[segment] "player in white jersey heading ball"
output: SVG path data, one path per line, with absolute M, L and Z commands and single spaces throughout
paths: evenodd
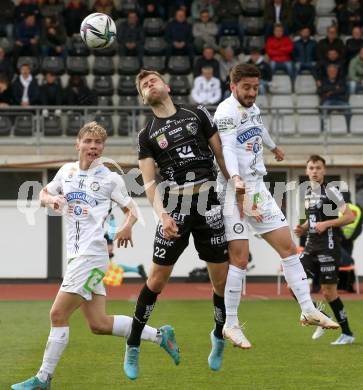
M 231 96 L 220 103 L 215 113 L 214 120 L 217 125 L 223 145 L 223 151 L 226 167 L 236 189 L 239 197 L 244 197 L 243 210 L 238 207 L 233 191 L 227 191 L 228 187 L 224 176 L 219 172 L 218 181 L 221 200 L 224 205 L 224 219 L 229 251 L 230 262 L 225 291 L 226 321 L 223 332 L 226 339 L 230 339 L 232 343 L 242 348 L 250 348 L 251 344 L 244 335 L 239 324 L 237 314 L 241 296 L 242 284 L 246 271 L 249 251 L 248 232 L 250 228 L 262 237 L 277 251 L 281 258 L 284 274 L 288 284 L 293 291 L 301 307 L 305 323 L 314 324 L 318 323 L 327 328 L 338 328 L 337 324 L 315 308 L 310 296 L 308 281 L 302 266 L 285 217 L 263 182 L 263 177 L 266 173 L 263 157 L 263 143 L 273 152 L 277 161 L 283 160 L 284 152 L 276 146 L 262 122 L 260 111 L 255 103 L 259 85 L 260 73 L 256 66 L 249 64 L 238 64 L 230 71 L 231 89 Z
M 135 204 L 128 194 L 123 180 L 119 174 L 110 171 L 102 162 L 101 158 L 107 136 L 106 130 L 95 122 L 89 122 L 80 130 L 77 139 L 76 148 L 79 153 L 79 161 L 63 165 L 54 178 L 40 193 L 40 199 L 42 206 L 51 208 L 60 212 L 65 216 L 67 236 L 67 268 L 64 279 L 50 312 L 51 328 L 41 367 L 36 375 L 24 382 L 12 385 L 11 390 L 22 390 L 49 389 L 52 375 L 69 339 L 69 318 L 76 309 L 80 308 L 85 317 L 92 332 L 99 335 L 129 336 L 132 322 L 132 318 L 120 315 L 106 315 L 106 293 L 103 281 L 109 260 L 103 225 L 109 211 L 111 202 L 115 202 L 128 216 L 118 231 L 115 238 L 119 247 L 132 244 L 132 228 L 137 219 L 137 214 Z M 175 361 L 177 350 L 173 329 L 167 325 L 157 329 L 147 326 L 143 329 L 142 338 L 157 343 L 171 355 Z

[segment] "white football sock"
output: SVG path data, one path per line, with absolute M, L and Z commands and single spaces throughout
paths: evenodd
M 51 328 L 43 358 L 42 366 L 37 374 L 38 379 L 43 382 L 46 382 L 49 376 L 52 376 L 60 358 L 68 343 L 69 339 L 69 327 L 51 327 Z
M 113 324 L 112 335 L 124 337 L 128 337 L 130 335 L 132 323 L 133 319 L 130 317 L 122 315 L 115 315 Z M 159 344 L 161 343 L 161 337 L 158 329 L 145 325 L 141 335 L 141 339 L 153 342 Z
M 310 288 L 305 271 L 300 261 L 298 254 L 282 259 L 281 263 L 283 268 L 285 278 L 289 286 L 292 290 L 303 312 L 308 312 L 314 310 L 315 308 L 310 295 Z
M 240 303 L 242 288 L 242 283 L 244 278 L 246 274 L 246 269 L 243 270 L 233 265 L 229 265 L 224 294 L 225 305 L 226 309 L 226 326 L 230 327 L 239 323 L 238 316 L 238 308 Z

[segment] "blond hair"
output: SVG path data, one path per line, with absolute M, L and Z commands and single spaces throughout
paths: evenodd
M 159 72 L 151 70 L 146 70 L 142 69 L 136 77 L 136 79 L 135 81 L 137 90 L 140 96 L 142 96 L 140 85 L 142 80 L 143 79 L 150 75 L 154 75 L 156 76 L 164 82 L 164 84 L 166 84 L 165 80 Z
M 107 138 L 107 132 L 104 127 L 103 127 L 95 121 L 93 121 L 85 124 L 84 125 L 79 131 L 77 137 L 78 140 L 80 140 L 87 134 L 91 135 L 98 138 L 101 138 L 103 142 L 105 142 Z

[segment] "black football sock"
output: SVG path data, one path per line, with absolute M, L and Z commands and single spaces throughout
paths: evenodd
M 153 292 L 145 284 L 140 293 L 136 305 L 135 312 L 133 318 L 131 332 L 127 340 L 127 344 L 131 346 L 140 346 L 141 335 L 144 328 L 154 308 L 157 299 L 158 293 Z
M 349 327 L 347 316 L 345 311 L 344 306 L 340 298 L 338 297 L 337 299 L 331 302 L 329 302 L 329 304 L 342 330 L 342 333 L 352 336 L 352 333 Z
M 226 311 L 225 307 L 224 298 L 214 293 L 213 295 L 214 311 L 215 327 L 214 331 L 214 335 L 218 338 L 223 339 L 223 336 L 222 331 L 226 318 Z

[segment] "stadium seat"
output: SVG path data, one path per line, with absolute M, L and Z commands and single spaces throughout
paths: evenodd
M 331 15 L 336 5 L 334 0 L 317 0 L 315 5 L 316 13 L 317 16 L 322 16 Z
M 113 104 L 112 97 L 110 96 L 98 96 L 97 99 L 97 105 L 100 106 L 112 106 Z
M 11 120 L 8 116 L 2 115 L 0 115 L 0 136 L 6 136 L 10 135 L 12 125 Z
M 119 101 L 119 106 L 123 107 L 132 106 L 138 106 L 139 104 L 139 102 L 137 96 L 120 96 Z M 128 112 L 131 112 L 131 110 L 128 110 Z
M 269 89 L 272 95 L 273 94 L 291 94 L 292 92 L 292 83 L 290 77 L 287 75 L 281 75 L 275 74 L 272 79 L 271 83 L 269 85 Z
M 41 72 L 44 74 L 48 72 L 52 73 L 58 76 L 64 74 L 65 68 L 64 59 L 61 57 L 53 56 L 49 56 L 47 57 L 43 57 L 41 67 Z
M 143 59 L 143 68 L 147 70 L 154 70 L 162 74 L 165 70 L 165 56 L 144 56 Z
M 68 113 L 67 118 L 66 135 L 73 136 L 77 136 L 79 129 L 83 126 L 85 122 L 82 115 L 79 113 Z
M 264 51 L 265 44 L 265 40 L 264 36 L 259 35 L 255 36 L 245 36 L 244 39 L 244 45 L 245 51 L 247 54 L 250 53 L 251 48 L 256 48 L 262 51 Z
M 71 75 L 87 75 L 89 72 L 89 65 L 87 59 L 87 57 L 81 56 L 68 56 L 66 62 L 67 72 Z
M 297 99 L 296 103 L 296 107 L 298 107 L 299 111 L 303 113 L 304 114 L 313 113 L 318 114 L 319 98 L 317 95 L 297 95 L 296 99 Z
M 188 74 L 191 70 L 191 65 L 189 57 L 185 56 L 171 56 L 168 62 L 168 72 L 171 74 L 177 74 L 181 75 Z
M 356 114 L 352 116 L 350 124 L 350 131 L 352 134 L 363 135 L 363 115 L 361 114 Z
M 235 52 L 238 53 L 239 53 L 241 47 L 241 43 L 239 37 L 235 35 L 224 35 L 220 37 L 219 42 L 219 46 L 222 47 L 232 47 Z
M 108 136 L 110 136 L 114 134 L 114 127 L 113 123 L 112 116 L 111 114 L 97 114 L 94 119 L 94 120 L 102 126 L 106 131 Z
M 105 96 L 109 96 L 113 95 L 114 91 L 114 88 L 111 76 L 95 76 L 93 83 L 93 89 L 98 95 Z
M 145 38 L 144 47 L 144 51 L 146 55 L 156 56 L 158 55 L 162 55 L 165 53 L 166 47 L 166 42 L 164 38 L 162 37 L 147 37 Z
M 135 77 L 126 75 L 125 76 L 121 75 L 119 79 L 117 89 L 118 94 L 122 96 L 129 95 L 136 95 L 138 94 L 135 83 Z
M 275 116 L 273 123 L 274 123 L 273 130 L 274 128 L 274 132 L 283 135 L 294 135 L 296 131 L 295 115 L 285 114 L 283 115 L 279 115 Z
M 28 114 L 23 114 L 16 116 L 14 127 L 14 134 L 17 136 L 32 136 L 33 134 L 34 129 L 33 124 L 34 126 L 33 116 Z
M 144 32 L 146 36 L 156 36 L 163 35 L 165 26 L 163 20 L 160 18 L 145 18 L 143 25 L 144 29 Z
M 80 35 L 81 34 L 75 34 L 70 38 L 69 39 L 67 45 L 67 52 L 69 56 L 88 56 L 90 55 L 90 51 L 83 41 Z
M 332 25 L 337 23 L 337 21 L 335 17 L 333 16 L 323 16 L 317 18 L 316 27 L 316 31 L 318 35 L 322 35 L 322 36 L 326 35 L 327 28 Z
M 244 32 L 248 35 L 260 35 L 264 33 L 264 18 L 262 17 L 244 17 L 243 20 L 242 24 L 244 28 Z
M 117 53 L 117 42 L 115 41 L 112 45 L 106 48 L 103 48 L 92 50 L 92 54 L 96 56 L 107 57 L 111 57 L 116 55 Z
M 292 114 L 294 110 L 294 106 L 292 97 L 289 95 L 272 95 L 271 98 L 271 105 L 270 105 L 272 110 L 278 114 L 276 115 L 285 114 Z
M 28 64 L 30 67 L 31 72 L 34 76 L 35 75 L 39 72 L 39 61 L 37 57 L 26 56 L 22 56 L 18 58 L 17 63 L 17 69 L 20 70 L 20 67 L 24 64 Z
M 96 56 L 93 65 L 93 74 L 96 75 L 110 75 L 114 74 L 115 69 L 114 66 L 113 58 L 112 57 L 104 56 Z
M 328 117 L 329 122 L 329 133 L 333 135 L 343 135 L 347 134 L 347 124 L 345 116 L 341 114 L 333 114 Z
M 299 75 L 296 77 L 295 84 L 295 90 L 296 94 L 316 94 L 317 90 L 316 82 L 313 76 L 309 75 Z
M 258 95 L 256 99 L 256 104 L 257 104 L 259 108 L 263 109 L 267 109 L 269 108 L 269 104 L 268 99 L 266 95 Z
M 46 137 L 47 136 L 58 136 L 62 135 L 62 132 L 61 117 L 51 114 L 49 116 L 44 118 L 43 127 L 44 125 L 43 132 Z
M 352 108 L 363 108 L 363 95 L 359 94 L 351 94 L 349 98 L 349 103 Z
M 264 8 L 264 0 L 242 0 L 240 1 L 244 16 L 258 16 L 263 14 Z
M 137 57 L 129 56 L 120 56 L 119 59 L 118 73 L 120 74 L 127 75 L 136 75 L 139 71 L 141 66 L 140 63 L 139 59 Z
M 170 77 L 169 84 L 171 91 L 172 94 L 179 95 L 187 95 L 190 93 L 191 87 L 188 77 L 189 76 L 183 75 L 173 75 Z
M 0 37 L 0 47 L 4 49 L 5 52 L 8 56 L 11 52 L 12 53 L 14 45 L 14 41 L 10 38 L 6 37 Z
M 312 115 L 313 114 L 308 115 L 300 114 L 297 119 L 297 131 L 301 136 L 305 136 L 318 135 L 321 133 L 321 119 L 319 115 L 318 114 Z
M 175 104 L 190 104 L 190 99 L 189 95 L 172 95 L 172 99 Z
M 117 133 L 121 136 L 128 136 L 132 134 L 132 117 L 126 113 L 122 112 L 121 112 L 119 116 L 119 121 Z

